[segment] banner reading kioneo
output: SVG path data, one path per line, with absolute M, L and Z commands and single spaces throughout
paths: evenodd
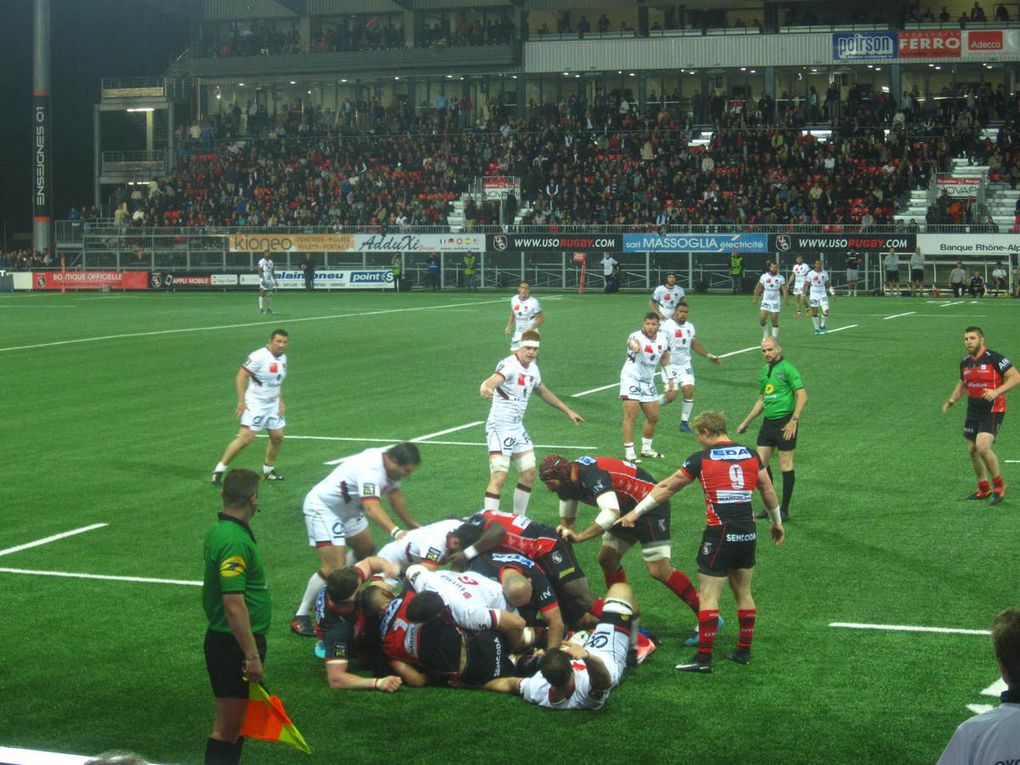
M 394 281 L 392 270 L 388 268 L 374 269 L 325 270 L 315 272 L 314 284 L 316 289 L 392 289 Z M 304 273 L 296 270 L 282 270 L 275 273 L 279 290 L 305 289 Z
M 124 290 L 146 290 L 149 286 L 149 276 L 148 272 L 134 271 L 123 272 L 117 271 L 54 271 L 50 272 L 33 272 L 33 287 L 37 290 L 99 290 L 105 287 Z
M 972 234 L 966 235 L 918 234 L 917 243 L 924 255 L 931 257 L 941 256 L 959 258 L 978 256 L 1001 259 L 1008 263 L 1010 255 L 1020 253 L 1020 236 L 1013 234 Z
M 389 253 L 406 252 L 483 252 L 485 237 L 480 234 L 407 234 L 401 233 L 371 234 L 258 234 L 229 234 L 229 251 L 261 254 L 319 252 L 325 253 L 370 252 Z

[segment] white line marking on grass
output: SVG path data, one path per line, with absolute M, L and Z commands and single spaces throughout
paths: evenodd
M 410 439 L 408 440 L 413 443 L 421 443 L 429 439 L 466 429 L 483 424 L 484 421 L 475 421 L 463 425 L 457 426 Z M 326 465 L 337 465 L 354 455 L 348 455 L 338 459 L 325 462 Z M 384 441 L 377 439 L 371 439 L 374 442 L 381 442 L 393 444 L 399 441 L 388 440 Z
M 45 309 L 47 310 L 52 309 L 73 309 L 77 306 L 65 305 L 4 305 L 0 304 L 0 309 Z
M 617 382 L 573 394 L 571 397 L 576 398 L 583 397 L 595 393 L 610 389 L 618 386 L 620 382 Z M 727 358 L 744 353 L 752 351 L 759 350 L 761 346 L 753 346 L 718 355 L 718 358 Z
M 830 334 L 850 329 L 859 327 L 859 324 L 850 324 L 852 325 L 847 325 L 835 328 L 828 331 L 829 335 Z
M 1004 460 L 1004 462 L 1012 464 L 1020 464 L 1020 460 Z
M 990 711 L 995 707 L 991 705 L 973 704 L 969 704 L 965 707 L 970 711 L 971 711 L 975 714 L 981 714 L 985 712 Z
M 982 690 L 982 695 L 990 696 L 998 698 L 1001 694 L 1007 690 L 1007 686 L 1004 680 L 1000 677 L 988 687 Z
M 82 765 L 87 762 L 94 759 L 94 757 L 63 753 L 12 747 L 0 746 L 0 763 L 7 765 Z
M 107 523 L 97 523 L 51 536 L 31 542 L 2 550 L 0 550 L 0 556 L 3 556 L 46 544 L 52 542 L 107 526 Z
M 113 340 L 121 339 L 202 332 L 257 326 L 268 327 L 266 320 L 255 321 L 235 324 L 129 333 L 57 341 L 35 344 L 0 348 L 0 353 L 7 352 Z M 450 309 L 505 302 L 503 297 L 498 300 L 480 301 L 469 303 L 459 303 L 435 306 L 423 306 L 411 308 L 398 308 L 354 313 L 338 314 L 279 320 L 288 324 L 313 321 L 322 321 L 335 319 L 368 317 L 393 313 L 405 313 L 419 311 Z
M 345 441 L 354 442 L 383 443 L 394 444 L 394 439 L 343 437 L 303 436 L 286 435 L 287 440 Z M 441 445 L 462 446 L 483 447 L 488 445 L 484 442 L 467 442 L 461 441 L 428 440 L 414 442 L 432 445 Z M 593 450 L 598 448 L 597 446 L 585 445 L 534 444 L 534 448 L 551 448 L 585 450 Z
M 70 572 L 36 570 L 0 567 L 0 573 L 21 574 L 26 575 L 43 576 L 125 582 L 163 584 L 187 586 L 202 586 L 202 581 L 167 579 L 125 576 L 104 575 Z
M 887 320 L 899 318 L 916 314 L 916 311 L 911 311 L 907 312 L 884 317 L 884 320 Z
M 963 304 L 967 301 L 957 301 L 939 304 L 938 307 L 942 308 L 957 305 Z
M 990 630 L 981 630 L 957 628 L 928 627 L 904 625 L 892 625 L 857 623 L 847 623 L 836 622 L 828 624 L 831 627 L 857 629 L 863 629 L 893 631 L 918 632 L 949 634 L 982 635 L 986 636 L 991 634 Z

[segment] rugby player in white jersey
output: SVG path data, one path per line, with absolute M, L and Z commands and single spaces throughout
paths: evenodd
M 641 462 L 634 446 L 634 430 L 639 409 L 643 412 L 645 419 L 642 430 L 641 458 L 660 458 L 664 456 L 653 449 L 653 440 L 659 416 L 660 396 L 655 383 L 655 370 L 661 366 L 667 386 L 667 397 L 675 397 L 675 381 L 670 370 L 670 359 L 668 338 L 660 329 L 660 322 L 657 313 L 650 312 L 645 315 L 642 329 L 631 333 L 627 341 L 627 357 L 621 370 L 619 395 L 623 408 L 623 418 L 622 431 L 626 461 Z
M 792 283 L 792 293 L 796 298 L 795 318 L 799 318 L 803 309 L 806 315 L 807 311 L 805 291 L 806 291 L 805 281 L 808 273 L 810 272 L 811 268 L 804 260 L 803 256 L 798 255 L 795 259 L 795 263 L 791 270 L 789 279 Z
M 637 615 L 633 592 L 626 583 L 616 583 L 609 588 L 599 622 L 582 645 L 569 641 L 543 655 L 539 663 L 539 672 L 527 678 L 503 677 L 489 681 L 484 687 L 488 690 L 521 695 L 526 702 L 554 710 L 598 710 L 603 707 L 611 691 L 621 681 L 626 664 L 632 626 Z
M 759 314 L 759 319 L 764 339 L 770 336 L 769 322 L 771 318 L 771 336 L 779 338 L 779 315 L 781 308 L 781 296 L 788 295 L 788 291 L 785 278 L 778 273 L 778 262 L 770 261 L 768 265 L 768 271 L 760 276 L 753 293 L 752 300 L 756 300 L 761 294 L 761 302 Z
M 582 417 L 567 406 L 543 383 L 537 362 L 540 344 L 540 334 L 534 330 L 528 330 L 523 333 L 517 350 L 499 362 L 494 373 L 480 384 L 480 396 L 492 401 L 486 425 L 486 438 L 489 455 L 490 477 L 484 497 L 484 510 L 499 510 L 500 495 L 512 462 L 520 475 L 513 496 L 513 513 L 525 515 L 530 495 L 536 479 L 536 465 L 532 441 L 523 424 L 523 418 L 531 395 L 534 391 L 543 401 L 566 414 L 575 425 L 584 421 Z
M 438 567 L 446 564 L 447 534 L 452 532 L 462 525 L 463 519 L 448 519 L 432 523 L 410 530 L 398 540 L 391 541 L 382 547 L 376 555 L 398 566 L 401 574 L 411 565 L 422 564 L 432 568 Z M 387 579 L 385 583 L 394 588 L 398 585 L 397 579 Z
M 809 273 L 806 280 L 809 290 L 809 302 L 812 321 L 816 335 L 828 333 L 827 322 L 829 314 L 829 296 L 836 293 L 830 285 L 829 274 L 824 270 L 821 259 L 815 261 L 814 268 Z
M 717 365 L 721 364 L 720 358 L 708 352 L 696 338 L 696 332 L 693 323 L 688 320 L 689 308 L 685 302 L 676 307 L 674 317 L 660 324 L 660 329 L 668 338 L 670 365 L 668 376 L 673 378 L 683 395 L 681 418 L 679 430 L 686 433 L 694 432 L 689 425 L 691 415 L 693 410 L 695 382 L 691 358 L 692 350 Z M 661 396 L 660 404 L 670 403 L 675 397 L 676 389 L 672 389 L 672 398 L 668 393 Z M 662 376 L 664 384 L 668 383 L 667 370 L 663 369 Z
M 345 460 L 308 492 L 304 499 L 303 510 L 309 545 L 315 547 L 321 566 L 310 578 L 300 604 L 291 622 L 291 630 L 298 635 L 314 636 L 310 615 L 317 596 L 329 574 L 334 570 L 348 565 L 348 547 L 355 560 L 364 559 L 374 552 L 374 544 L 369 527 L 369 519 L 396 541 L 401 539 L 406 532 L 394 523 L 383 508 L 381 500 L 385 497 L 392 509 L 410 529 L 420 526 L 409 513 L 400 483 L 415 471 L 422 461 L 416 444 L 405 442 L 388 448 L 370 448 Z
M 259 277 L 259 309 L 260 313 L 268 312 L 273 315 L 272 300 L 273 291 L 278 285 L 275 275 L 275 269 L 273 261 L 269 258 L 269 253 L 267 253 L 257 262 L 257 273 Z
M 267 429 L 269 436 L 263 467 L 263 474 L 266 480 L 283 480 L 283 476 L 276 472 L 274 466 L 284 437 L 285 419 L 285 404 L 282 392 L 282 384 L 287 374 L 287 359 L 285 351 L 289 341 L 289 334 L 283 329 L 275 329 L 271 335 L 267 345 L 252 352 L 235 375 L 237 401 L 235 416 L 240 417 L 240 430 L 234 439 L 230 442 L 212 474 L 211 483 L 220 487 L 223 474 L 232 460 L 253 441 L 260 430 Z
M 649 302 L 652 311 L 656 312 L 661 322 L 673 317 L 676 307 L 684 301 L 685 291 L 677 282 L 677 277 L 675 273 L 668 273 L 664 284 L 656 287 Z
M 544 320 L 544 312 L 537 298 L 530 296 L 530 284 L 526 281 L 521 281 L 518 288 L 518 294 L 510 299 L 510 314 L 505 329 L 505 334 L 510 335 L 512 330 L 511 350 L 517 350 L 524 332 L 528 330 L 538 330 Z

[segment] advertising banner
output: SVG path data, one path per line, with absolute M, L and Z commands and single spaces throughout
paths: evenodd
M 616 234 L 537 234 L 533 235 L 517 234 L 500 234 L 498 235 L 488 235 L 488 249 L 495 252 L 540 251 L 548 252 L 565 251 L 591 251 L 620 252 L 621 236 Z
M 371 269 L 324 270 L 315 272 L 315 289 L 385 289 L 393 287 L 394 277 L 391 269 L 387 268 Z M 278 288 L 282 290 L 305 289 L 304 273 L 297 270 L 277 271 L 275 275 L 278 283 Z
M 52 216 L 52 177 L 51 120 L 51 99 L 49 93 L 44 91 L 33 92 L 33 214 L 35 220 L 48 222 Z
M 849 251 L 864 252 L 887 252 L 891 249 L 897 252 L 913 252 L 917 242 L 917 234 L 897 234 L 839 233 L 835 234 L 777 234 L 769 235 L 771 251 L 781 254 L 814 254 L 845 253 Z
M 951 197 L 967 197 L 976 196 L 979 190 L 981 183 L 981 178 L 975 177 L 966 177 L 938 176 L 936 180 L 937 192 L 940 196 L 944 190 Z
M 150 285 L 152 289 L 220 289 L 238 286 L 238 276 L 234 274 L 202 274 L 154 272 L 150 275 Z
M 912 30 L 899 32 L 899 58 L 961 58 L 962 34 L 961 30 L 938 30 Z
M 65 273 L 54 271 L 50 272 L 33 272 L 34 289 L 39 290 L 98 290 L 104 287 L 125 290 L 147 290 L 149 285 L 149 273 L 140 271 L 121 272 L 115 271 L 69 271 Z
M 1020 253 L 1020 236 L 1013 234 L 970 234 L 965 236 L 936 234 L 918 234 L 917 242 L 923 254 L 929 257 L 945 257 L 960 258 L 982 256 L 992 259 L 1001 259 L 1008 264 L 1010 255 Z
M 897 32 L 847 32 L 847 33 L 833 33 L 833 60 L 838 61 L 870 60 L 877 59 L 896 59 L 899 42 Z
M 459 234 L 346 234 L 229 234 L 229 248 L 231 252 L 274 253 L 292 253 L 315 252 L 333 253 L 366 252 L 394 253 L 399 252 L 482 252 L 485 241 L 484 235 L 463 233 Z
M 488 200 L 497 200 L 504 199 L 513 191 L 516 196 L 520 196 L 520 179 L 512 177 L 484 177 L 482 182 L 484 198 Z
M 970 59 L 1014 57 L 1020 52 L 1020 30 L 1003 30 L 968 30 L 964 32 L 965 43 L 964 47 L 964 57 Z
M 623 234 L 623 252 L 658 252 L 725 253 L 737 252 L 748 253 L 763 253 L 768 251 L 768 236 L 764 234 L 731 234 L 727 235 L 707 234 L 672 234 L 668 235 L 650 234 Z

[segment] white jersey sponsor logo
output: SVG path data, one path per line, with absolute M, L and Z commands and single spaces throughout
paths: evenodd
M 810 290 L 809 295 L 810 299 L 820 299 L 826 297 L 829 280 L 829 276 L 825 270 L 819 271 L 812 270 L 810 274 L 807 278 Z
M 691 358 L 690 353 L 692 344 L 696 337 L 695 326 L 689 321 L 679 324 L 673 318 L 661 323 L 660 331 L 664 333 L 668 340 L 668 348 L 670 355 L 670 365 L 675 366 L 689 365 Z
M 759 282 L 762 287 L 762 303 L 774 304 L 779 302 L 782 288 L 786 282 L 785 277 L 779 274 L 764 273 L 760 278 Z
M 531 394 L 536 387 L 542 383 L 541 374 L 536 360 L 525 366 L 514 353 L 499 362 L 495 371 L 505 379 L 493 392 L 487 425 L 508 424 L 521 423 Z
M 522 333 L 532 328 L 536 318 L 543 310 L 537 298 L 530 296 L 525 300 L 522 301 L 518 296 L 511 297 L 511 309 L 515 318 L 515 338 L 519 338 Z
M 795 285 L 798 286 L 802 285 L 809 271 L 811 271 L 811 267 L 806 263 L 800 263 L 793 266 L 792 271 L 795 281 Z
M 660 365 L 662 355 L 670 350 L 668 340 L 664 332 L 660 329 L 654 339 L 650 339 L 641 331 L 635 331 L 628 337 L 627 346 L 627 357 L 621 373 L 622 376 L 640 382 L 654 382 L 655 369 Z M 640 345 L 640 350 L 636 351 L 630 350 L 630 345 L 633 340 Z
M 282 354 L 278 357 L 273 355 L 267 348 L 263 347 L 251 353 L 242 365 L 249 375 L 248 385 L 245 394 L 246 406 L 254 408 L 277 402 L 279 398 L 282 385 L 287 373 L 287 361 L 286 354 Z

